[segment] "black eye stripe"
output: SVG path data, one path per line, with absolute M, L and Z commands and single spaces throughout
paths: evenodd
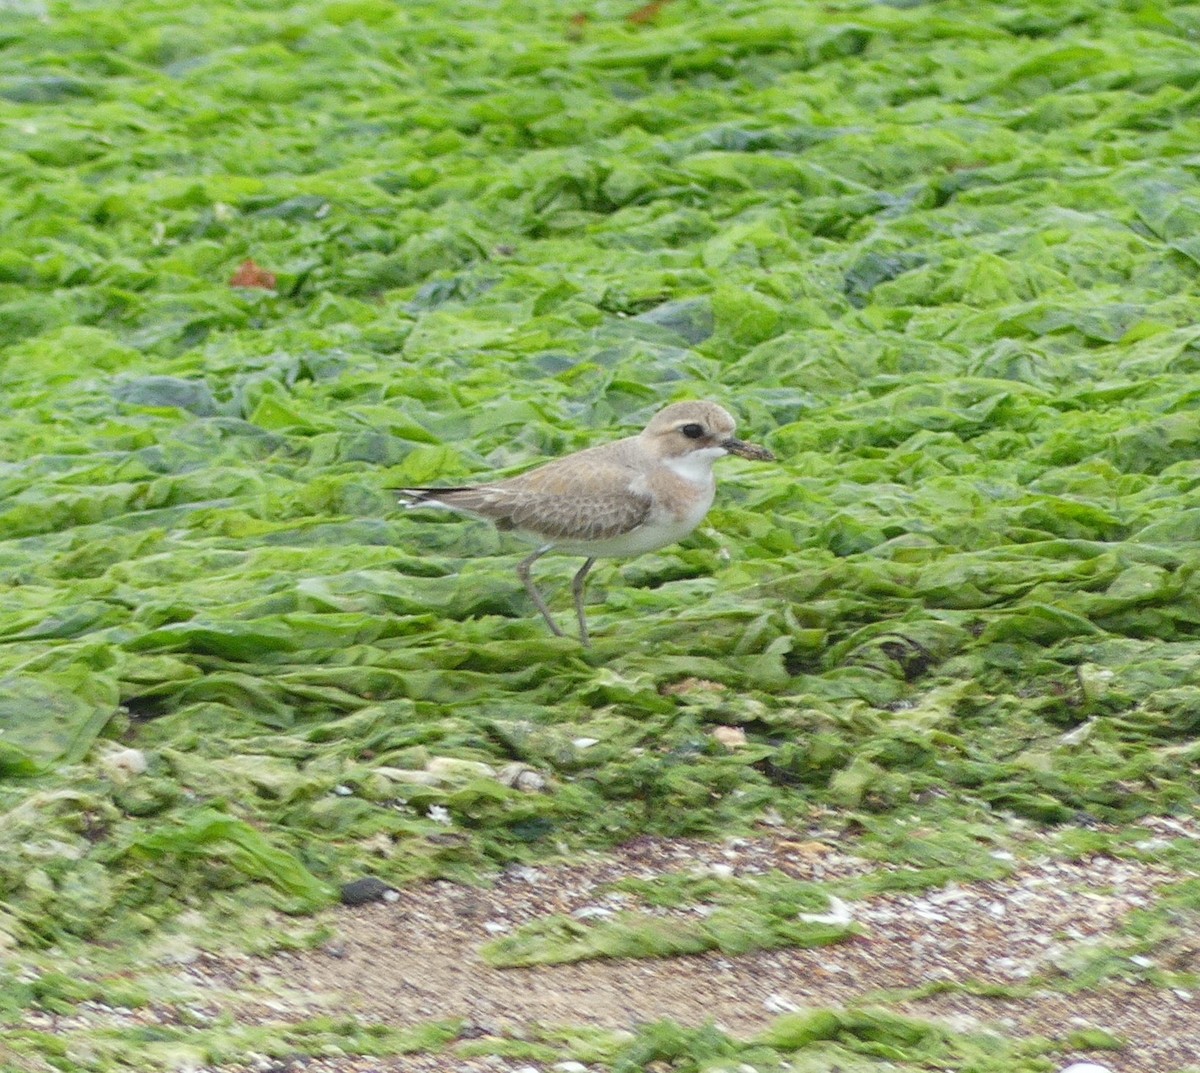
M 691 439 L 699 439 L 705 435 L 705 431 L 702 425 L 695 423 L 690 423 L 681 426 L 680 429 L 683 435 Z

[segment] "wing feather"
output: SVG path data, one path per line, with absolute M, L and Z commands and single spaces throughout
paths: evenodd
M 611 450 L 618 444 L 609 444 L 545 465 L 508 480 L 468 487 L 406 489 L 401 492 L 412 505 L 424 504 L 439 505 L 489 518 L 503 529 L 520 529 L 548 539 L 603 540 L 623 535 L 643 525 L 652 510 L 651 496 L 635 488 L 639 471 L 624 463 L 620 453 Z

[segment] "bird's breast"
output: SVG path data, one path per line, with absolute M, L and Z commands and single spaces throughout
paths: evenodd
M 715 480 L 710 469 L 701 474 L 685 476 L 670 466 L 662 466 L 656 468 L 648 480 L 648 490 L 653 497 L 657 514 L 663 523 L 675 523 L 690 532 L 704 518 L 712 504 L 715 493 Z

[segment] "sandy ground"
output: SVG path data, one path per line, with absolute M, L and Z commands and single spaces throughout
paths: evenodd
M 642 840 L 613 855 L 566 866 L 511 869 L 486 891 L 439 882 L 400 892 L 397 900 L 329 913 L 335 936 L 317 950 L 264 957 L 203 957 L 182 970 L 214 1009 L 236 1008 L 238 1017 L 268 1021 L 333 1010 L 392 1025 L 414 1025 L 434 1019 L 464 1018 L 473 1044 L 533 1025 L 584 1025 L 627 1030 L 662 1017 L 697 1026 L 711 1019 L 737 1037 L 749 1037 L 787 1010 L 856 1004 L 881 989 L 910 989 L 935 980 L 1003 984 L 1060 979 L 1094 945 L 1114 938 L 1130 911 L 1153 904 L 1160 888 L 1177 876 L 1152 864 L 1098 856 L 1068 863 L 1047 858 L 1023 865 L 1009 878 L 914 893 L 890 893 L 850 904 L 865 935 L 831 947 L 649 960 L 608 960 L 524 969 L 493 969 L 480 960 L 480 946 L 524 922 L 553 911 L 585 917 L 632 906 L 628 897 L 605 888 L 621 875 L 645 877 L 692 867 L 748 876 L 776 868 L 796 877 L 822 879 L 859 874 L 878 867 L 822 842 L 777 836 L 715 844 Z M 1126 1041 L 1123 1050 L 1069 1053 L 1056 1061 L 1091 1059 L 1117 1073 L 1165 1073 L 1200 1067 L 1200 992 L 1158 987 L 1137 978 L 1151 965 L 1131 963 L 1128 975 L 1073 995 L 1047 985 L 1025 999 L 988 998 L 956 993 L 887 1004 L 901 1014 L 943 1019 L 957 1030 L 992 1030 L 1008 1038 L 1044 1036 L 1060 1042 L 1079 1029 L 1100 1028 Z M 378 1060 L 299 1060 L 285 1068 L 342 1073 L 363 1070 L 481 1070 L 538 1069 L 527 1062 L 428 1055 Z M 1157 967 L 1200 972 L 1200 946 L 1184 942 L 1155 951 Z

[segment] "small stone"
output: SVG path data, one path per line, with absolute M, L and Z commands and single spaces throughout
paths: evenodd
M 545 777 L 536 771 L 528 770 L 521 773 L 516 780 L 515 788 L 525 793 L 534 793 L 543 791 L 547 785 Z
M 505 869 L 505 876 L 527 883 L 534 884 L 542 882 L 542 874 L 535 868 L 523 865 L 511 865 Z
M 742 747 L 746 744 L 746 735 L 743 728 L 723 725 L 714 727 L 711 732 L 713 738 L 729 750 L 733 751 Z
M 496 770 L 485 763 L 450 757 L 435 757 L 427 762 L 425 769 L 428 773 L 443 777 L 449 780 L 466 780 L 476 778 L 496 778 Z
M 148 762 L 145 754 L 142 750 L 134 748 L 127 748 L 118 751 L 109 757 L 110 763 L 127 771 L 132 774 L 141 774 L 147 770 Z
M 587 1073 L 587 1068 L 583 1063 L 568 1060 L 554 1064 L 552 1069 L 565 1073 Z
M 583 920 L 605 917 L 613 915 L 614 910 L 601 906 L 584 906 L 572 911 L 571 916 L 576 919 Z
M 785 996 L 778 994 L 771 994 L 764 1000 L 763 1005 L 765 1009 L 769 1012 L 778 1014 L 798 1011 L 800 1007 Z
M 147 769 L 148 763 L 144 752 L 138 749 L 130 748 L 118 748 L 102 756 L 101 763 L 110 775 L 120 780 L 127 779 L 131 776 L 143 774 Z
M 349 906 L 358 906 L 384 900 L 389 892 L 394 893 L 393 888 L 377 877 L 367 876 L 345 883 L 341 888 L 340 893 L 342 903 Z
M 1094 1063 L 1086 1062 L 1074 1063 L 1069 1066 L 1062 1069 L 1059 1073 L 1113 1073 L 1109 1068 Z
M 519 762 L 513 762 L 502 767 L 497 775 L 497 780 L 504 785 L 529 793 L 539 792 L 545 789 L 547 781 L 543 775 L 526 765 Z
M 701 865 L 692 870 L 694 874 L 702 876 L 711 876 L 715 878 L 724 879 L 732 878 L 735 874 L 733 866 L 721 863 L 713 863 L 709 864 Z

